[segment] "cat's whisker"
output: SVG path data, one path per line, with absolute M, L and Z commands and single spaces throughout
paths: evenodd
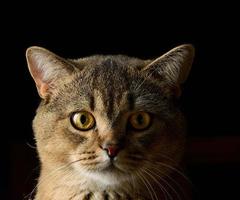
M 167 196 L 168 196 L 172 199 L 171 195 L 170 195 L 163 185 L 150 173 L 147 171 L 145 170 L 148 168 L 142 168 L 143 172 L 153 180 L 155 181 L 153 182 L 156 182 L 160 189 L 163 193 L 165 200 L 166 200 L 166 198 L 165 194 L 167 194 Z
M 74 178 L 75 174 L 71 171 L 67 169 L 65 169 L 64 174 L 65 178 L 69 180 L 72 180 Z M 58 188 L 61 188 L 62 189 L 62 186 L 60 185 L 58 186 L 56 186 L 52 191 L 52 195 L 54 195 L 54 191 Z M 64 188 L 63 189 L 66 190 L 67 193 L 68 187 L 66 187 Z
M 42 183 L 46 182 L 49 178 L 53 179 L 57 172 L 67 166 L 63 166 L 61 167 L 60 167 L 54 170 L 48 175 L 45 177 L 41 179 L 42 180 L 37 183 L 37 184 L 30 193 L 31 194 L 26 195 L 26 198 L 30 198 L 28 199 L 31 200 L 33 195 L 36 190 Z
M 138 187 L 136 185 L 134 178 L 132 174 L 129 174 L 130 178 L 131 179 L 129 179 L 132 184 L 131 184 L 133 189 L 133 193 L 138 195 L 139 191 L 137 190 L 136 192 L 136 190 Z
M 56 177 L 58 172 L 64 172 L 61 170 L 65 170 L 65 173 L 68 169 L 66 168 L 73 164 L 80 161 L 80 159 L 78 160 L 76 160 L 66 164 L 56 169 L 55 169 L 46 176 L 41 179 L 38 183 L 33 189 L 31 193 L 28 195 L 26 196 L 30 196 L 31 199 L 33 194 L 39 186 L 47 181 L 49 178 L 54 179 L 54 175 Z
M 168 174 L 163 172 L 158 168 L 157 167 L 157 166 L 152 165 L 148 167 L 151 168 L 155 170 L 159 173 L 162 175 L 160 175 L 155 172 L 153 172 L 157 175 L 155 176 L 162 177 L 162 176 L 166 177 L 179 188 L 181 192 L 185 198 L 186 199 L 188 199 L 181 185 L 176 181 L 169 175 Z
M 154 189 L 153 188 L 151 184 L 152 183 L 148 181 L 147 177 L 144 176 L 144 172 L 146 174 L 144 170 L 142 168 L 141 170 L 142 174 L 142 178 L 146 181 L 146 183 L 152 191 L 154 196 L 156 200 L 158 200 L 158 198 Z
M 159 156 L 169 160 L 174 166 L 178 166 L 179 171 L 184 171 L 184 168 L 180 166 L 179 166 L 178 162 L 169 156 L 165 154 L 162 152 L 157 155 L 158 156 Z M 160 161 L 155 161 L 158 162 L 162 162 Z
M 163 166 L 171 170 L 176 172 L 183 177 L 186 181 L 192 185 L 193 185 L 189 178 L 182 172 L 178 169 L 165 163 L 156 161 L 158 164 L 159 165 Z
M 43 179 L 40 181 L 39 180 L 36 186 L 35 186 L 31 192 L 27 195 L 26 196 L 25 198 L 29 198 L 27 199 L 31 200 L 34 193 L 37 189 L 42 183 L 43 182 L 45 182 L 43 181 L 49 177 L 47 175 L 47 177 Z M 55 170 L 53 171 L 56 172 L 59 170 L 57 169 Z M 50 176 L 53 174 L 51 173 L 49 176 Z
M 147 168 L 145 169 L 151 174 L 155 175 L 156 176 L 170 188 L 176 195 L 179 200 L 181 200 L 182 199 L 179 194 L 170 183 L 161 176 L 156 173 L 155 172 L 150 170 Z M 169 194 L 168 191 L 167 193 Z M 172 200 L 172 197 L 171 198 Z
M 142 177 L 142 175 L 140 171 L 138 172 L 140 173 L 136 172 L 137 177 L 140 179 L 143 184 L 147 189 L 149 194 L 150 194 L 152 200 L 154 200 L 154 198 L 151 191 L 145 181 Z
M 33 149 L 37 149 L 37 147 L 30 144 L 31 143 L 26 142 L 26 145 Z
M 179 169 L 168 164 L 164 163 L 163 162 L 154 160 L 155 161 L 151 161 L 147 159 L 145 159 L 146 164 L 151 164 L 155 163 L 156 165 L 160 165 L 167 168 L 168 169 L 175 172 L 184 178 L 189 184 L 193 185 L 190 179 Z
M 151 174 L 153 173 L 150 173 L 146 170 L 148 169 L 144 167 L 144 168 L 141 169 L 146 173 L 144 174 L 147 174 L 156 184 L 157 182 L 157 186 L 158 185 L 160 189 L 163 193 L 165 200 L 166 200 L 166 195 L 165 194 L 167 194 L 167 196 L 171 198 L 172 199 L 171 195 L 170 195 L 163 185 Z
M 175 160 L 172 158 L 164 154 L 163 153 L 163 152 L 160 153 L 156 155 L 164 158 L 174 163 L 175 164 L 177 164 L 176 160 Z

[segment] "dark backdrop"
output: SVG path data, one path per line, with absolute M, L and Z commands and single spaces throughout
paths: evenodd
M 71 15 L 71 21 L 66 18 L 69 14 L 56 9 L 47 14 L 51 17 L 47 18 L 44 8 L 40 12 L 34 11 L 23 13 L 10 11 L 8 15 L 15 14 L 13 18 L 2 16 L 1 45 L 2 43 L 1 84 L 2 127 L 1 136 L 2 157 L 0 168 L 1 199 L 21 199 L 31 191 L 36 183 L 35 179 L 39 171 L 31 128 L 31 122 L 39 101 L 35 86 L 28 72 L 25 57 L 25 51 L 27 47 L 34 45 L 42 46 L 64 57 L 74 58 L 97 54 L 125 54 L 142 58 L 154 58 L 176 46 L 185 43 L 192 43 L 196 49 L 196 56 L 190 76 L 184 87 L 183 95 L 180 101 L 189 123 L 188 138 L 202 138 L 208 140 L 215 138 L 230 136 L 238 138 L 240 130 L 239 125 L 239 76 L 238 72 L 239 64 L 239 33 L 238 28 L 239 22 L 233 8 L 226 7 L 218 8 L 210 8 L 194 6 L 190 9 L 175 11 L 163 6 L 153 10 L 121 7 L 116 6 L 112 9 L 107 9 L 95 11 L 83 6 L 73 10 L 75 5 L 65 8 Z M 224 162 L 213 164 L 204 163 L 196 164 L 189 163 L 188 173 L 201 199 L 232 199 L 238 195 L 237 189 L 240 178 L 239 162 Z

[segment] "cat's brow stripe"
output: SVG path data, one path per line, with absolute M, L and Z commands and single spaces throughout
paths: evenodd
M 128 105 L 128 109 L 131 111 L 132 110 L 134 110 L 135 106 L 135 101 L 134 97 L 132 93 L 128 93 L 127 96 Z
M 90 98 L 89 102 L 89 106 L 92 111 L 94 111 L 95 107 L 95 102 L 94 95 L 91 95 Z
M 108 104 L 107 105 L 106 107 L 108 108 L 106 113 L 109 119 L 111 119 L 113 115 L 114 111 L 114 107 L 113 109 L 114 105 L 114 96 L 113 91 L 109 91 L 108 96 L 105 98 L 108 98 L 108 101 L 104 101 Z

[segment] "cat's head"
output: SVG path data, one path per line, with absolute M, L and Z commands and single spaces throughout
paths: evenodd
M 86 176 L 111 184 L 139 172 L 145 168 L 153 169 L 157 166 L 161 166 L 163 173 L 170 169 L 168 166 L 177 165 L 182 155 L 184 144 L 184 120 L 176 105 L 176 101 L 180 94 L 180 86 L 186 79 L 190 70 L 194 54 L 194 48 L 190 45 L 182 45 L 154 60 L 143 60 L 120 55 L 116 56 L 95 56 L 74 60 L 62 58 L 45 49 L 38 47 L 32 47 L 28 49 L 26 54 L 29 70 L 35 82 L 42 101 L 37 111 L 33 124 L 39 154 L 43 167 L 48 168 L 62 167 L 76 174 L 80 173 Z

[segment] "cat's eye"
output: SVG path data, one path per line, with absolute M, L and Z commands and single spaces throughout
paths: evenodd
M 76 112 L 72 114 L 71 118 L 71 122 L 74 128 L 75 128 L 82 131 L 86 131 L 94 127 L 95 125 L 95 119 L 92 114 L 86 111 L 79 111 L 81 112 Z
M 144 112 L 139 112 L 132 114 L 129 119 L 129 122 L 132 128 L 139 131 L 147 129 L 150 126 L 151 122 L 151 117 L 148 113 Z

